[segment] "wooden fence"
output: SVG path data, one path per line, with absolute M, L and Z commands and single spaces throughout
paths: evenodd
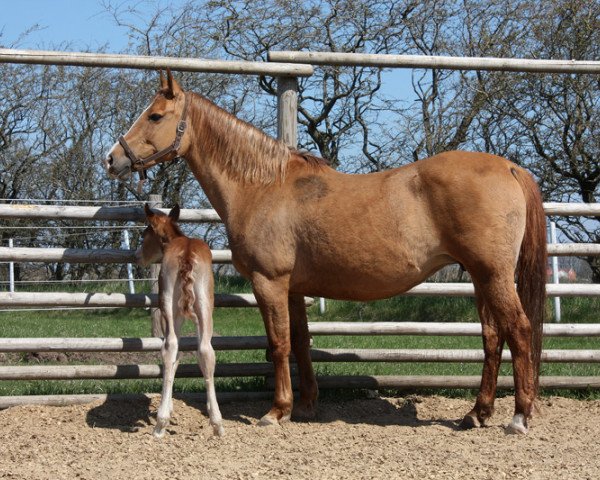
M 312 75 L 313 64 L 350 65 L 402 68 L 433 68 L 580 73 L 600 73 L 600 62 L 583 62 L 552 60 L 450 58 L 442 57 L 339 54 L 312 52 L 269 52 L 270 62 L 286 61 L 293 65 L 257 62 L 239 62 L 97 54 L 11 50 L 0 48 L 0 63 L 75 65 L 126 68 L 169 68 L 179 70 L 274 76 L 278 78 L 278 137 L 291 146 L 296 146 L 297 130 L 297 77 Z M 404 323 L 329 323 L 317 322 L 308 325 L 312 335 L 480 335 L 480 326 L 476 324 Z M 160 338 L 118 339 L 22 339 L 0 338 L 0 352 L 51 351 L 157 351 L 160 347 Z M 13 367 L 0 367 L 0 380 L 23 378 L 158 378 L 161 374 L 160 367 L 153 365 Z M 478 350 L 442 351 L 412 350 L 312 350 L 314 361 L 379 361 L 482 362 L 482 353 Z M 478 388 L 479 376 L 446 377 L 432 376 L 326 376 L 318 378 L 320 387 L 381 388 L 449 387 L 460 388 Z M 38 218 L 93 220 L 143 220 L 142 208 L 132 212 L 125 208 L 103 207 L 61 207 L 0 205 L 0 218 Z M 17 292 L 0 295 L 0 306 L 65 304 L 95 306 L 102 305 L 155 306 L 156 297 L 150 294 L 140 296 L 87 294 L 61 297 Z M 1 248 L 0 261 L 72 262 L 79 261 L 127 262 L 133 258 L 130 251 L 107 251 L 97 252 L 63 249 L 11 249 Z M 87 396 L 11 397 L 0 399 L 0 407 L 23 403 L 63 404 L 101 399 L 106 396 Z M 423 284 L 408 292 L 413 295 L 473 295 L 472 285 L 464 284 Z M 541 387 L 600 388 L 600 377 L 541 377 Z M 214 338 L 215 349 L 264 349 L 266 344 L 264 337 Z M 600 336 L 600 325 L 562 325 L 545 325 L 545 335 Z M 600 216 L 600 204 L 590 205 L 545 204 L 548 215 L 579 215 Z M 544 351 L 544 361 L 595 362 L 599 360 L 598 351 Z M 271 366 L 268 362 L 246 365 L 219 365 L 217 375 L 262 375 L 271 373 Z M 600 285 L 548 285 L 549 295 L 600 295 Z M 550 245 L 552 255 L 600 255 L 600 245 L 573 245 Z M 219 221 L 213 211 L 205 210 L 197 211 L 183 210 L 181 221 Z M 178 376 L 200 375 L 195 366 L 181 365 Z M 235 296 L 236 306 L 252 306 L 252 298 Z M 195 339 L 183 338 L 182 349 L 194 349 Z M 511 388 L 512 378 L 500 377 L 499 388 Z M 219 260 L 228 261 L 229 252 L 213 252 Z M 230 299 L 217 297 L 217 302 L 225 301 Z M 294 65 L 299 62 L 311 65 Z
M 0 366 L 0 380 L 140 379 L 162 377 L 162 367 L 158 365 L 34 365 L 34 366 Z M 0 338 L 0 353 L 29 352 L 159 352 L 162 342 L 160 338 Z M 313 349 L 311 355 L 314 362 L 439 362 L 482 363 L 483 350 L 365 349 Z M 429 335 L 481 336 L 480 324 L 448 323 L 376 322 L 372 323 L 350 322 L 311 322 L 308 327 L 312 335 Z M 157 305 L 157 294 L 0 292 L 0 307 L 84 306 L 89 307 L 148 307 Z M 55 219 L 89 221 L 143 221 L 144 215 L 141 207 L 67 207 L 5 204 L 0 206 L 0 218 L 25 219 Z M 478 388 L 479 376 L 342 376 L 331 375 L 318 377 L 320 388 Z M 133 251 L 113 249 L 107 250 L 20 248 L 0 247 L 0 261 L 29 262 L 125 263 L 134 261 Z M 53 395 L 49 396 L 25 396 L 0 398 L 0 408 L 26 403 L 35 403 L 59 405 L 102 399 L 106 397 L 95 395 Z M 473 296 L 473 285 L 466 283 L 424 283 L 412 289 L 406 295 Z M 216 371 L 217 377 L 270 376 L 274 372 L 269 361 L 247 364 L 218 364 Z M 600 350 L 548 350 L 543 352 L 542 362 L 600 363 Z M 215 350 L 265 350 L 267 346 L 266 336 L 254 337 L 214 337 L 213 342 Z M 545 376 L 540 380 L 543 388 L 600 388 L 600 377 L 567 377 Z M 547 336 L 600 336 L 600 325 L 547 324 L 543 333 Z M 547 291 L 550 296 L 600 296 L 600 285 L 582 284 L 548 284 Z M 575 215 L 600 216 L 600 205 L 554 204 L 544 204 L 548 215 Z M 548 246 L 553 255 L 600 255 L 600 244 L 563 244 Z M 254 296 L 246 294 L 216 294 L 216 307 L 256 307 Z M 180 219 L 184 222 L 218 222 L 219 218 L 213 210 L 196 210 L 182 209 Z M 184 364 L 177 371 L 177 377 L 195 377 L 201 375 L 197 365 Z M 213 253 L 215 262 L 231 262 L 231 252 L 216 249 Z M 181 340 L 181 351 L 193 351 L 196 347 L 196 338 L 186 337 Z M 512 377 L 501 377 L 498 384 L 501 389 L 512 388 Z M 510 361 L 510 353 L 506 352 L 502 361 Z

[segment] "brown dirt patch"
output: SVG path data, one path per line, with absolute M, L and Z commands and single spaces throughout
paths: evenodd
M 457 419 L 471 408 L 470 400 L 426 397 L 360 399 L 336 402 L 329 400 L 321 402 L 318 421 L 308 423 L 288 423 L 280 427 L 263 428 L 256 426 L 257 419 L 268 410 L 268 401 L 222 404 L 226 434 L 223 438 L 212 438 L 204 405 L 175 400 L 175 422 L 161 441 L 151 435 L 159 398 L 143 401 L 112 400 L 102 403 L 64 407 L 14 407 L 0 412 L 3 436 L 0 446 L 0 478 L 27 479 L 79 478 L 84 479 L 185 479 L 198 478 L 269 479 L 273 478 L 308 479 L 555 479 L 591 479 L 600 476 L 600 421 L 600 402 L 555 398 L 543 399 L 541 413 L 532 421 L 529 435 L 522 437 L 505 435 L 503 427 L 511 418 L 513 397 L 498 399 L 496 414 L 488 427 L 470 431 L 456 429 Z

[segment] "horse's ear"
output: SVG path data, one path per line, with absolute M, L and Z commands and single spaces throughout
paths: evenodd
M 163 69 L 159 70 L 160 80 L 160 89 L 167 89 L 168 87 L 167 79 L 165 77 L 162 70 Z
M 182 89 L 175 79 L 174 78 L 171 72 L 170 68 L 167 67 L 166 72 L 167 70 L 167 89 L 171 96 L 174 98 L 179 95 L 182 91 Z
M 169 216 L 174 222 L 178 221 L 180 214 L 180 208 L 178 203 L 176 203 L 174 207 L 172 209 L 169 214 Z
M 155 214 L 151 209 L 147 203 L 145 203 L 144 208 L 146 216 L 149 219 L 155 215 Z

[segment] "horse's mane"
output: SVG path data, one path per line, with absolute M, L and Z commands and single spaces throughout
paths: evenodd
M 292 156 L 302 159 L 308 166 L 318 166 L 326 164 L 324 160 L 308 153 L 291 149 L 282 142 L 269 136 L 250 124 L 236 117 L 200 95 L 192 94 L 190 103 L 192 107 L 189 112 L 202 153 L 206 161 L 217 162 L 223 167 L 232 178 L 251 183 L 269 184 L 285 178 L 287 168 Z

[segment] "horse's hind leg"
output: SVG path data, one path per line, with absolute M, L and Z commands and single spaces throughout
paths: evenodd
M 534 375 L 534 368 L 531 349 L 532 341 L 532 329 L 529 320 L 525 314 L 515 288 L 512 274 L 508 275 L 492 274 L 491 278 L 480 283 L 480 290 L 491 317 L 496 320 L 499 334 L 506 340 L 511 351 L 513 366 L 513 373 L 515 388 L 515 413 L 512 421 L 506 430 L 510 433 L 527 433 L 527 420 L 531 415 L 536 393 Z
M 474 408 L 465 416 L 461 423 L 462 428 L 472 428 L 484 425 L 486 420 L 491 417 L 494 411 L 494 405 L 496 394 L 498 372 L 501 362 L 502 352 L 504 341 L 495 320 L 491 315 L 489 310 L 482 296 L 476 289 L 477 305 L 478 311 L 482 326 L 482 337 L 484 349 L 484 362 L 480 388 Z
M 198 344 L 198 362 L 205 381 L 207 398 L 207 410 L 214 435 L 220 436 L 224 435 L 224 429 L 222 423 L 222 417 L 217 401 L 214 380 L 214 376 L 216 360 L 214 350 L 212 346 L 211 341 L 213 330 L 213 317 L 212 319 L 213 306 L 212 297 L 206 292 L 201 292 L 197 291 L 196 296 L 195 309 L 197 318 L 196 325 Z
M 311 419 L 315 417 L 318 394 L 318 388 L 310 356 L 310 339 L 307 320 L 305 301 L 303 295 L 290 295 L 289 300 L 289 308 L 291 328 L 291 347 L 297 362 L 299 373 L 299 381 L 300 399 L 295 405 L 293 409 L 292 417 L 296 419 Z
M 154 431 L 154 436 L 160 438 L 164 436 L 166 426 L 168 425 L 173 411 L 172 392 L 175 373 L 178 365 L 178 329 L 174 321 L 170 306 L 163 310 L 165 330 L 165 337 L 161 351 L 163 362 L 163 384 L 161 402 L 157 414 L 157 422 Z M 175 321 L 180 322 L 177 318 Z

